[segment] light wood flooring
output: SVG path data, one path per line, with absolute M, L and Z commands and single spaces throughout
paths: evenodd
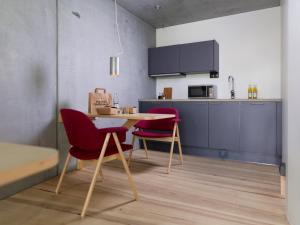
M 88 164 L 84 169 L 67 174 L 62 186 L 61 194 L 56 196 L 54 192 L 58 177 L 33 187 L 4 200 L 0 200 L 0 225 L 46 225 L 51 224 L 112 225 L 168 225 L 172 224 L 183 225 L 287 225 L 284 207 L 284 200 L 280 196 L 280 189 L 278 169 L 272 166 L 259 165 L 189 156 L 184 156 L 184 166 L 178 164 L 178 155 L 174 156 L 171 174 L 166 174 L 168 155 L 167 153 L 149 151 L 150 159 L 146 161 L 143 150 L 134 151 L 134 160 L 131 165 L 131 170 L 136 182 L 140 197 L 139 201 L 133 201 L 131 190 L 127 181 L 127 177 L 120 161 L 109 162 L 103 167 L 104 181 L 98 181 L 85 219 L 80 219 L 80 214 L 92 176 L 94 165 Z

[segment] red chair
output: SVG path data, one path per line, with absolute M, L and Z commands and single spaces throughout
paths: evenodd
M 133 134 L 133 138 L 132 143 L 134 144 L 136 138 L 142 139 L 144 147 L 145 152 L 148 159 L 148 150 L 146 140 L 152 140 L 157 141 L 170 142 L 171 144 L 169 162 L 168 168 L 167 172 L 170 173 L 171 165 L 173 155 L 174 145 L 176 141 L 178 143 L 181 165 L 183 162 L 182 149 L 180 139 L 178 124 L 180 120 L 178 111 L 174 108 L 153 108 L 148 111 L 148 113 L 167 114 L 174 114 L 176 117 L 172 118 L 157 120 L 142 120 L 135 124 L 135 131 L 131 134 Z M 133 148 L 129 155 L 128 164 L 130 161 L 132 156 Z
M 78 111 L 67 109 L 61 109 L 61 114 L 65 129 L 71 146 L 62 172 L 56 189 L 56 194 L 58 194 L 62 181 L 68 167 L 71 157 L 81 160 L 97 160 L 96 168 L 93 176 L 85 202 L 82 210 L 81 217 L 84 217 L 95 186 L 97 176 L 101 171 L 101 163 L 117 159 L 121 159 L 123 165 L 128 177 L 129 182 L 133 191 L 134 198 L 137 200 L 138 196 L 137 190 L 126 161 L 123 152 L 124 151 L 132 149 L 132 145 L 124 144 L 126 137 L 127 128 L 123 127 L 116 127 L 100 129 L 97 129 L 91 120 L 84 114 Z

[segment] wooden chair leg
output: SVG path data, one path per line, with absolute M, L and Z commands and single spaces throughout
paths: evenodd
M 101 176 L 101 181 L 105 180 L 104 179 L 103 172 L 102 173 L 102 168 L 100 166 L 99 173 L 100 178 Z
M 167 173 L 170 173 L 172 160 L 173 156 L 174 146 L 175 141 L 176 129 L 177 131 L 176 126 L 178 124 L 175 124 L 173 130 L 172 140 L 171 145 L 170 151 L 169 162 Z
M 99 157 L 98 160 L 94 173 L 92 181 L 90 185 L 88 193 L 85 201 L 81 215 L 81 218 L 84 218 L 85 215 L 94 189 L 96 181 L 97 176 L 101 167 L 102 162 L 104 157 L 111 134 L 112 133 L 108 133 L 105 138 L 105 140 Z
M 84 161 L 77 159 L 76 169 L 79 170 L 81 170 L 84 166 L 83 162 Z
M 122 148 L 121 147 L 119 140 L 116 133 L 113 133 L 113 137 L 117 147 L 119 154 L 120 157 L 123 164 L 123 165 L 128 177 L 128 180 L 132 189 L 135 200 L 139 199 L 138 198 L 138 193 L 136 188 L 135 183 L 131 174 L 128 166 L 125 159 Z
M 143 140 L 143 144 L 146 156 L 147 160 L 149 158 L 148 155 L 148 151 L 147 144 L 145 139 L 141 139 Z
M 128 162 L 127 161 L 128 165 L 129 167 L 130 165 L 130 163 L 132 158 L 132 154 L 134 149 L 135 139 L 136 138 L 134 134 L 132 137 L 132 146 L 133 146 L 129 153 Z
M 61 186 L 61 184 L 63 180 L 65 174 L 69 165 L 71 157 L 70 153 L 68 153 L 64 166 L 64 167 L 60 176 L 59 181 L 57 185 L 55 193 L 56 193 L 56 196 L 59 192 L 59 190 Z
M 178 141 L 177 140 L 179 151 L 179 153 L 181 164 L 183 164 L 183 158 L 182 149 L 180 137 L 178 124 L 176 124 L 176 128 L 177 132 L 176 131 L 177 135 Z

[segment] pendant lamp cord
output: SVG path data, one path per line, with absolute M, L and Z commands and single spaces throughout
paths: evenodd
M 118 39 L 120 50 L 117 54 L 117 56 L 122 55 L 123 53 L 123 48 L 122 44 L 119 30 L 118 17 L 118 11 L 117 0 L 114 0 L 115 12 L 115 25 L 118 38 Z

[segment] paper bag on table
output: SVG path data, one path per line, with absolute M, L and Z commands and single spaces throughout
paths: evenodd
M 112 96 L 111 94 L 106 92 L 106 89 L 98 88 L 96 88 L 94 92 L 89 93 L 89 94 L 88 113 L 94 115 L 98 114 L 98 110 L 96 109 L 103 107 L 112 107 Z

